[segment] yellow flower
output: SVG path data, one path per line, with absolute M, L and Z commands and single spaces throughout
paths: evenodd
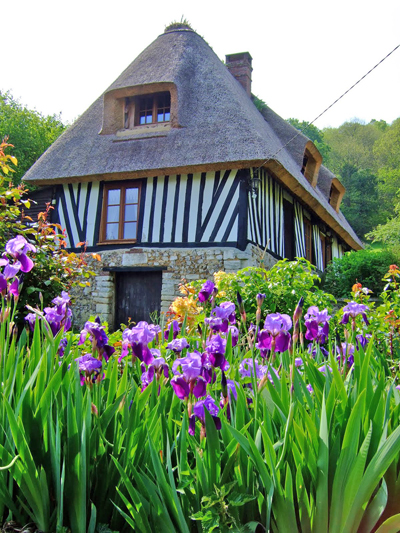
M 214 283 L 218 286 L 222 279 L 227 276 L 227 273 L 223 271 L 219 271 L 213 274 L 214 278 Z

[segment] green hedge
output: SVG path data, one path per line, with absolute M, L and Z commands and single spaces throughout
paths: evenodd
M 391 265 L 399 261 L 399 256 L 388 250 L 378 250 L 366 249 L 355 252 L 354 251 L 346 253 L 341 259 L 335 259 L 328 265 L 324 275 L 323 289 L 337 298 L 341 298 L 348 297 L 353 285 L 358 281 L 364 286 L 372 290 L 374 295 L 379 295 L 382 291 L 385 283 L 381 280 Z

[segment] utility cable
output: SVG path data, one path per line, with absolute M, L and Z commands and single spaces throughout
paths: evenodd
M 280 152 L 302 133 L 311 125 L 329 110 L 364 79 L 384 61 L 392 54 L 398 49 L 400 48 L 400 44 L 399 44 L 373 67 L 356 82 L 330 105 L 315 118 L 315 119 L 308 123 L 295 135 L 284 145 L 274 154 L 266 160 L 259 166 L 257 170 L 260 170 L 262 166 L 270 160 L 275 158 Z

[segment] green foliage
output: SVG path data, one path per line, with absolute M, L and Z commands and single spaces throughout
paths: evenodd
M 218 287 L 219 291 L 223 294 L 223 298 L 235 302 L 237 293 L 240 292 L 246 310 L 248 321 L 255 323 L 256 306 L 256 293 L 262 293 L 266 295 L 263 306 L 266 313 L 274 312 L 285 313 L 292 316 L 296 306 L 301 297 L 305 299 L 304 307 L 315 305 L 331 310 L 335 302 L 334 297 L 319 289 L 320 279 L 313 269 L 312 265 L 305 258 L 300 258 L 296 261 L 289 261 L 285 259 L 277 262 L 269 271 L 258 267 L 250 267 L 240 270 L 235 274 L 227 274 L 221 277 Z
M 369 170 L 359 169 L 353 165 L 349 164 L 344 164 L 341 171 L 341 180 L 346 189 L 341 206 L 341 209 L 352 227 L 358 235 L 362 237 L 380 223 L 385 220 L 385 213 L 382 207 L 381 200 L 378 195 L 378 181 L 376 175 Z
M 10 92 L 0 92 L 0 139 L 8 136 L 10 141 L 15 147 L 14 154 L 18 160 L 19 164 L 13 176 L 15 183 L 19 183 L 22 177 L 25 173 L 42 154 L 61 134 L 65 130 L 65 126 L 62 122 L 60 116 L 44 116 L 38 112 L 27 108 L 14 99 Z
M 385 284 L 382 280 L 390 265 L 398 261 L 398 257 L 391 250 L 375 250 L 371 248 L 363 250 L 347 252 L 342 258 L 333 260 L 326 268 L 324 278 L 323 289 L 330 292 L 337 298 L 346 298 L 351 291 L 353 285 L 358 281 L 364 286 L 373 291 L 374 295 L 379 296 L 383 289 Z
M 256 108 L 261 112 L 268 107 L 265 101 L 258 97 L 254 95 L 252 95 L 252 100 Z
M 94 273 L 89 267 L 86 255 L 84 251 L 80 254 L 71 253 L 67 252 L 62 228 L 58 225 L 48 223 L 49 205 L 44 212 L 40 213 L 38 221 L 34 221 L 22 215 L 25 207 L 29 208 L 30 201 L 26 196 L 27 192 L 23 185 L 15 186 L 7 178 L 13 171 L 17 164 L 16 157 L 5 152 L 14 147 L 4 140 L 0 145 L 0 247 L 4 248 L 7 241 L 19 233 L 36 246 L 36 252 L 33 258 L 36 265 L 34 269 L 24 275 L 22 288 L 20 292 L 17 312 L 15 319 L 20 328 L 23 324 L 23 317 L 18 312 L 26 310 L 26 305 L 46 307 L 51 303 L 52 299 L 64 291 L 68 291 L 74 286 L 87 286 Z M 97 254 L 90 254 L 93 258 L 98 259 Z
M 328 159 L 324 163 L 337 175 L 341 176 L 344 164 L 352 165 L 358 169 L 369 169 L 373 171 L 377 171 L 379 166 L 374 155 L 374 146 L 377 141 L 383 137 L 385 131 L 389 126 L 383 121 L 376 121 L 374 120 L 367 124 L 362 123 L 358 121 L 346 122 L 338 128 L 327 128 L 323 130 L 324 140 L 331 148 Z
M 165 32 L 173 30 L 186 29 L 188 29 L 193 30 L 193 29 L 189 21 L 182 15 L 180 21 L 174 21 L 165 27 Z

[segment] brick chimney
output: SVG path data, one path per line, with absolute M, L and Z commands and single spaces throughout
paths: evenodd
M 251 81 L 252 63 L 252 59 L 251 55 L 247 52 L 241 53 L 226 55 L 226 65 L 228 69 L 231 73 L 239 82 L 243 86 L 247 93 L 250 98 L 251 96 Z

